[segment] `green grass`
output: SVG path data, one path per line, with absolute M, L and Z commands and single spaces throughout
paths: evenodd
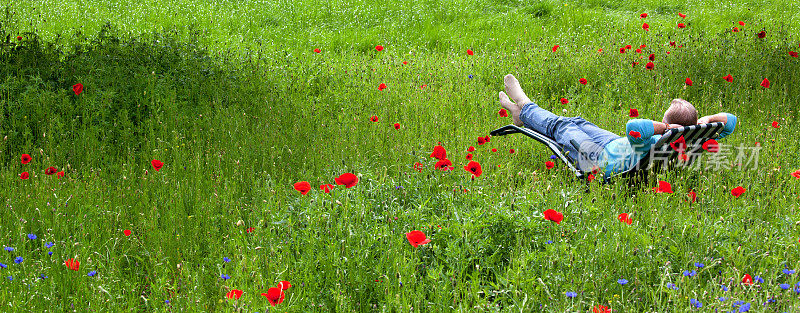
M 789 175 L 799 168 L 797 143 L 798 61 L 787 53 L 800 50 L 798 3 L 786 1 L 715 2 L 641 1 L 366 1 L 350 3 L 326 1 L 180 1 L 13 2 L 1 22 L 0 37 L 11 42 L 0 51 L 0 197 L 3 201 L 0 244 L 16 251 L 0 251 L 0 311 L 216 311 L 265 312 L 270 306 L 260 294 L 284 279 L 292 283 L 284 302 L 272 310 L 295 312 L 521 311 L 584 312 L 601 303 L 618 312 L 690 312 L 689 298 L 700 299 L 703 311 L 730 310 L 734 301 L 752 302 L 751 312 L 791 312 L 799 309 L 797 293 L 777 286 L 800 281 L 780 270 L 798 268 L 800 181 Z M 589 193 L 562 165 L 547 171 L 548 150 L 521 136 L 495 137 L 486 145 L 477 145 L 476 138 L 511 121 L 497 115 L 503 74 L 514 73 L 533 100 L 556 113 L 582 117 L 621 135 L 629 108 L 638 108 L 643 118 L 659 120 L 671 98 L 685 98 L 704 115 L 727 111 L 740 117 L 735 133 L 722 142 L 733 146 L 761 144 L 758 168 L 671 172 L 652 175 L 646 186 L 630 188 L 623 182 L 589 185 Z M 430 151 L 441 141 L 456 169 L 452 172 L 434 171 Z M 336 187 L 329 195 L 317 189 L 347 171 L 361 177 L 355 188 Z M 473 181 L 463 168 L 469 145 L 485 173 Z M 404 233 L 422 229 L 432 242 L 414 249 Z M 565 213 L 560 226 L 541 218 L 547 208 Z M 674 195 L 650 192 L 658 179 L 672 183 Z M 738 285 L 744 274 L 759 275 L 765 283 L 750 287 Z M 630 63 L 655 52 L 654 71 Z M 291 187 L 296 181 L 310 181 L 313 190 L 303 197 Z M 625 44 L 646 46 L 644 54 L 617 52 Z M 694 278 L 681 275 L 697 262 L 706 264 Z M 43 174 L 50 165 L 66 172 L 64 179 Z M 70 257 L 82 262 L 77 273 L 63 265 Z M 245 291 L 238 301 L 224 298 L 232 288 Z M 688 189 L 698 192 L 698 204 L 684 202 Z M 622 212 L 633 213 L 630 227 L 615 218 Z M 649 33 L 642 30 L 641 12 L 648 12 Z M 729 191 L 739 185 L 748 191 L 736 199 Z M 158 173 L 149 164 L 155 158 L 166 163 Z M 23 152 L 34 156 L 31 164 L 19 164 Z M 739 20 L 747 22 L 740 33 L 730 32 Z M 76 82 L 85 85 L 78 97 L 71 90 Z M 765 76 L 773 83 L 768 90 L 758 85 Z M 413 169 L 415 161 L 425 164 L 421 173 Z M 684 87 L 685 77 L 691 77 L 695 86 Z M 768 33 L 764 40 L 754 35 L 763 29 Z M 732 73 L 733 84 L 720 78 Z

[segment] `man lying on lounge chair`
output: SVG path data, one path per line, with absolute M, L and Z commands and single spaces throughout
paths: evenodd
M 725 124 L 724 130 L 719 134 L 718 139 L 726 137 L 734 131 L 737 121 L 736 116 L 728 113 L 720 113 L 698 118 L 698 113 L 692 104 L 682 99 L 673 99 L 660 122 L 644 119 L 632 119 L 626 123 L 626 136 L 622 137 L 601 128 L 580 117 L 565 117 L 556 115 L 540 107 L 526 96 L 517 79 L 513 75 L 509 74 L 504 77 L 505 92 L 500 91 L 499 96 L 502 107 L 511 113 L 514 125 L 532 129 L 549 137 L 563 147 L 569 157 L 577 164 L 581 159 L 578 152 L 571 143 L 573 139 L 580 145 L 581 153 L 598 167 L 604 169 L 607 176 L 625 171 L 636 165 L 640 159 L 648 154 L 652 145 L 656 143 L 668 129 L 704 123 L 721 122 Z

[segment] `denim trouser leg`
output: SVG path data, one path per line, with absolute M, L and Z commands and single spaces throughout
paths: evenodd
M 570 158 L 577 163 L 582 170 L 590 170 L 600 155 L 605 145 L 611 141 L 620 137 L 602 129 L 591 123 L 579 117 L 574 118 L 559 116 L 539 107 L 539 106 L 532 102 L 523 106 L 519 119 L 523 122 L 525 127 L 535 130 L 553 139 L 567 151 Z M 581 151 L 589 156 L 589 160 L 584 160 L 570 142 L 573 139 L 579 143 Z

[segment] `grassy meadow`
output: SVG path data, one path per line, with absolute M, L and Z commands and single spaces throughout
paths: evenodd
M 616 312 L 799 312 L 800 308 L 800 181 L 791 174 L 800 169 L 797 116 L 800 105 L 800 59 L 789 54 L 800 50 L 800 4 L 792 1 L 523 1 L 519 0 L 225 1 L 45 1 L 5 1 L 0 12 L 0 174 L 0 312 L 599 312 L 602 306 Z M 496 137 L 481 145 L 476 139 L 512 121 L 499 115 L 498 93 L 508 72 L 514 74 L 535 103 L 558 114 L 582 117 L 622 136 L 632 107 L 644 118 L 660 121 L 670 99 L 686 98 L 704 115 L 727 111 L 739 117 L 735 132 L 720 142 L 730 150 L 727 160 L 714 168 L 653 173 L 643 186 L 578 182 L 562 163 L 548 170 L 549 150 L 523 135 Z M 437 170 L 431 154 L 437 144 L 445 148 L 454 170 Z M 267 294 L 282 281 L 290 282 L 283 301 L 273 307 Z M 431 241 L 413 248 L 405 234 L 417 229 Z M 469 152 L 484 172 L 475 179 L 465 169 Z M 358 183 L 349 189 L 334 180 L 347 172 L 357 175 Z M 758 161 L 740 158 L 735 147 L 757 148 Z M 549 208 L 564 214 L 559 225 L 542 217 Z M 659 180 L 671 183 L 673 193 L 654 193 Z M 305 180 L 312 190 L 302 195 L 293 186 Z M 730 192 L 739 185 L 747 190 L 738 198 Z M 617 219 L 622 212 L 631 215 L 631 225 Z M 327 183 L 335 186 L 328 194 L 319 188 Z M 697 194 L 696 202 L 687 201 L 690 189 Z M 644 68 L 653 53 L 653 70 Z

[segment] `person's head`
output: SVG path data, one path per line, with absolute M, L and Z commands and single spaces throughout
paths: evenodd
M 697 124 L 698 113 L 692 104 L 685 100 L 677 98 L 679 99 L 673 99 L 665 113 L 662 122 L 668 124 L 676 124 L 686 126 Z

